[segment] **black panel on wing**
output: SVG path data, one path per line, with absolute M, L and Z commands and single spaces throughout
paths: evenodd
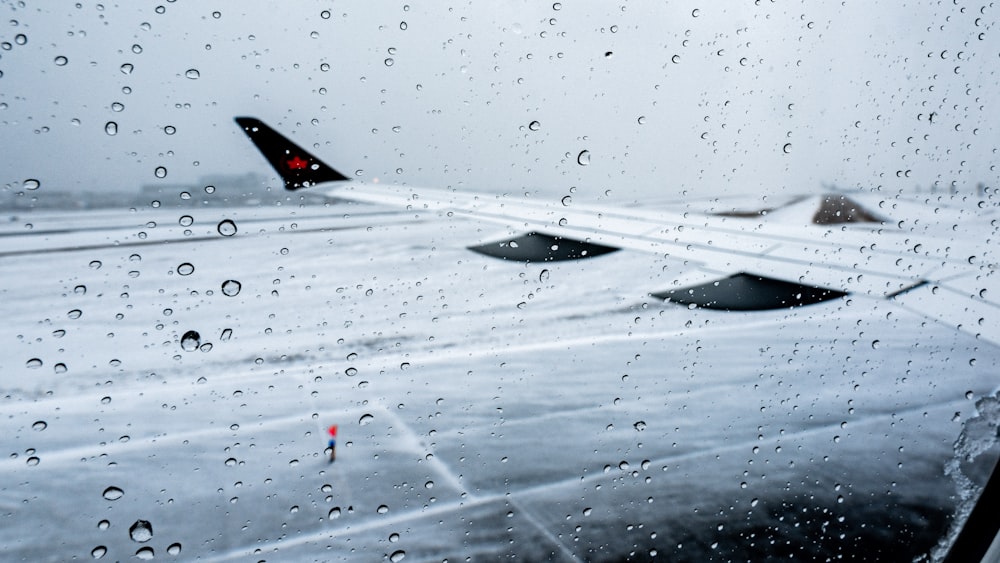
M 655 297 L 666 299 L 676 303 L 704 308 L 734 311 L 752 311 L 778 309 L 812 304 L 844 296 L 846 293 L 836 290 L 799 284 L 752 274 L 738 273 L 720 280 L 686 288 L 666 291 L 651 294 Z
M 593 257 L 618 250 L 618 248 L 534 232 L 530 232 L 515 238 L 467 247 L 471 250 L 489 256 L 509 260 L 529 262 L 544 262 L 573 260 Z

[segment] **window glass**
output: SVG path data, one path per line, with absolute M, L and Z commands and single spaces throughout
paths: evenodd
M 0 218 L 0 431 L 3 447 L 0 541 L 11 559 L 460 560 L 941 560 L 959 535 L 997 460 L 999 322 L 997 281 L 997 10 L 987 2 L 726 3 L 533 2 L 373 4 L 369 2 L 154 3 L 25 0 L 0 4 Z

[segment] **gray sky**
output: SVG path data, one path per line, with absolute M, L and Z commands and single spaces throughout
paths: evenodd
M 996 186 L 999 100 L 997 8 L 970 3 L 849 0 L 820 6 L 785 2 L 552 2 L 374 3 L 368 1 L 162 2 L 162 14 L 155 3 L 26 1 L 4 3 L 0 58 L 0 134 L 4 184 L 17 191 L 26 178 L 37 178 L 45 189 L 136 189 L 140 184 L 192 182 L 205 173 L 270 172 L 232 122 L 233 115 L 259 116 L 345 173 L 386 182 L 561 197 L 575 188 L 574 199 L 622 203 L 654 197 L 815 192 L 822 183 L 896 191 L 937 182 L 969 188 L 979 181 Z M 591 152 L 588 167 L 576 163 L 581 150 Z M 106 122 L 117 122 L 117 135 L 105 134 Z M 169 170 L 164 180 L 153 175 L 159 165 Z

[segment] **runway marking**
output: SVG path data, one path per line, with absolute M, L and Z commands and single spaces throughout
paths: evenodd
M 493 502 L 512 501 L 514 495 L 523 497 L 552 488 L 585 484 L 604 479 L 617 479 L 618 473 L 597 473 L 582 477 L 574 476 L 510 491 L 491 493 L 456 501 L 447 502 L 433 507 L 410 511 L 386 518 L 371 517 L 364 521 L 335 529 L 317 531 L 289 539 L 281 539 L 232 550 L 204 559 L 208 561 L 223 561 L 245 558 L 256 554 L 257 550 L 277 550 L 368 531 L 391 525 L 395 526 L 423 518 L 427 518 L 472 506 L 482 506 Z M 820 435 L 840 428 L 839 423 L 810 428 L 765 440 L 755 439 L 677 455 L 663 456 L 649 461 L 654 464 L 660 465 L 693 460 L 703 457 L 714 457 L 722 453 L 749 449 L 754 446 L 775 444 L 798 437 Z M 921 413 L 928 409 L 939 408 L 949 410 L 967 405 L 967 401 L 961 399 L 942 403 L 920 405 L 904 410 L 889 410 L 884 413 L 852 420 L 852 426 L 897 420 L 900 416 Z M 528 520 L 541 530 L 545 530 L 547 539 L 555 537 L 542 523 L 532 517 Z M 557 541 L 556 546 L 576 560 L 580 560 L 563 544 Z
M 0 252 L 0 258 L 32 255 L 109 249 L 138 247 L 154 245 L 182 244 L 196 242 L 202 243 L 206 242 L 229 241 L 231 237 L 219 235 L 204 236 L 123 242 L 42 248 Z M 279 231 L 278 233 L 270 232 L 257 232 L 244 234 L 243 237 L 250 236 L 258 237 L 279 234 L 300 234 L 324 232 L 333 232 L 349 230 L 366 229 L 372 226 L 370 223 L 361 225 L 337 227 L 322 227 Z M 378 226 L 393 226 L 426 223 L 427 219 L 419 219 L 411 218 L 404 220 L 380 222 Z

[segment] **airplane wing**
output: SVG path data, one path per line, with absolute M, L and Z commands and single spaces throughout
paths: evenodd
M 415 212 L 472 218 L 497 224 L 500 235 L 487 241 L 469 241 L 471 250 L 501 259 L 537 262 L 587 259 L 620 249 L 646 251 L 684 260 L 683 270 L 664 272 L 663 280 L 643 289 L 653 296 L 683 305 L 734 311 L 778 309 L 840 299 L 847 306 L 864 307 L 866 298 L 886 301 L 1000 346 L 1000 291 L 997 256 L 991 247 L 997 233 L 996 205 L 985 196 L 977 201 L 917 201 L 900 197 L 830 195 L 801 200 L 792 205 L 799 213 L 781 220 L 770 220 L 781 213 L 753 212 L 694 213 L 578 204 L 565 199 L 559 203 L 508 195 L 495 195 L 351 181 L 255 118 L 241 117 L 236 120 L 290 189 L 336 180 L 324 193 L 338 198 L 404 207 Z M 286 162 L 308 162 L 306 167 L 290 169 Z

